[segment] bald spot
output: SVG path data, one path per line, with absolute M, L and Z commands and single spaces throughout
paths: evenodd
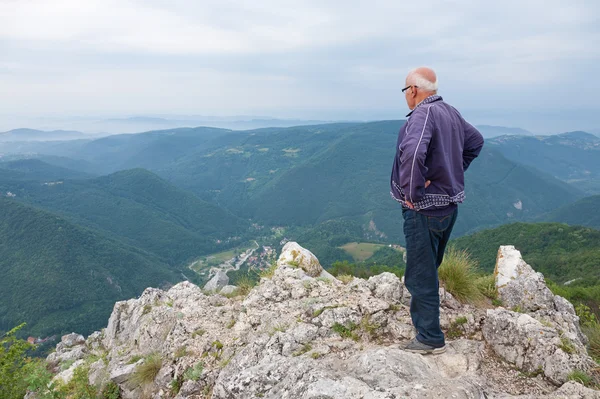
M 437 79 L 435 72 L 430 68 L 426 67 L 419 67 L 414 70 L 413 73 L 421 76 L 427 80 L 432 83 L 436 83 Z

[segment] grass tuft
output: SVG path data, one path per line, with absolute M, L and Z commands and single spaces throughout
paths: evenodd
M 594 378 L 585 372 L 580 370 L 575 370 L 568 374 L 568 380 L 574 381 L 580 383 L 585 386 L 589 386 L 593 385 L 594 381 Z
M 249 293 L 256 284 L 250 277 L 244 276 L 239 278 L 236 282 L 236 287 L 237 285 L 238 289 L 236 292 L 238 295 L 245 296 L 249 294 Z
M 337 333 L 343 338 L 349 338 L 355 340 L 353 341 L 357 341 L 361 338 L 354 332 L 358 327 L 355 323 L 351 322 L 350 322 L 348 327 L 339 323 L 335 323 L 332 327 L 332 330 Z
M 443 262 L 439 269 L 439 278 L 446 290 L 452 294 L 456 299 L 463 303 L 476 303 L 481 301 L 483 297 L 476 282 L 477 263 L 471 259 L 469 254 L 463 250 L 458 250 L 454 248 L 450 248 L 446 254 Z
M 600 363 L 600 323 L 596 322 L 585 324 L 582 328 L 584 334 L 588 337 L 589 341 L 589 345 L 588 352 L 591 357 L 595 359 L 597 363 Z
M 162 366 L 162 357 L 157 353 L 152 353 L 145 357 L 143 363 L 137 366 L 135 371 L 131 379 L 134 384 L 139 385 L 144 385 L 152 383 L 158 374 Z
M 258 275 L 262 278 L 272 278 L 274 275 L 276 268 L 277 270 L 277 265 L 274 261 L 274 263 L 272 263 L 270 267 L 261 271 Z

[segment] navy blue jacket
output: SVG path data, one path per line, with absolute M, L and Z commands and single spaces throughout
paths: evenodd
M 397 150 L 391 176 L 391 196 L 406 208 L 405 200 L 410 201 L 416 210 L 424 214 L 440 216 L 451 213 L 465 198 L 464 189 L 464 172 L 481 151 L 484 141 L 480 132 L 470 124 L 464 120 L 457 110 L 443 101 L 442 97 L 435 95 L 425 99 L 408 115 L 409 119 L 400 130 L 397 143 Z M 431 184 L 425 189 L 425 183 L 429 180 Z

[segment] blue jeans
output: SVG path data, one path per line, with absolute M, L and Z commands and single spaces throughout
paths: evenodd
M 404 231 L 406 242 L 407 263 L 405 274 L 405 284 L 412 296 L 410 307 L 411 316 L 413 324 L 417 331 L 416 339 L 425 344 L 435 347 L 441 347 L 445 345 L 444 335 L 440 328 L 439 311 L 440 302 L 439 291 L 438 269 L 442 262 L 445 250 L 451 234 L 457 215 L 457 209 L 449 215 L 441 217 L 427 216 L 410 209 L 403 209 Z

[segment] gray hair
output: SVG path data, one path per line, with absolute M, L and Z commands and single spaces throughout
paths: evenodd
M 416 69 L 409 72 L 407 81 L 413 85 L 416 86 L 424 91 L 432 92 L 436 93 L 438 89 L 438 85 L 437 76 L 435 82 L 430 81 L 416 71 Z

